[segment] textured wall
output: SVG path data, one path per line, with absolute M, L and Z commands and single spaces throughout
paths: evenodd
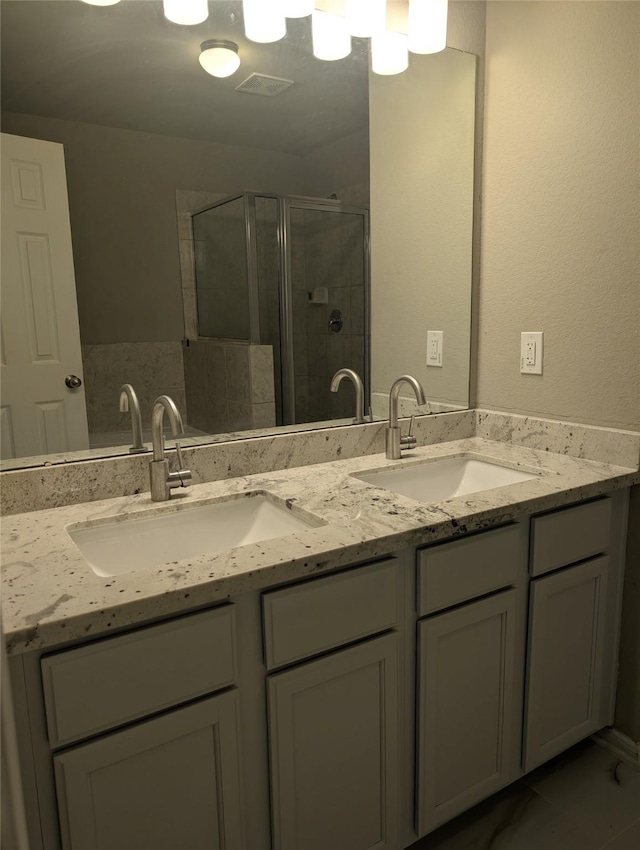
M 640 206 L 638 149 L 640 57 L 638 46 L 640 3 L 611 2 L 490 2 L 487 7 L 487 34 L 482 251 L 479 324 L 478 401 L 480 406 L 627 428 L 640 428 L 640 286 L 638 282 Z M 519 336 L 521 331 L 545 331 L 544 375 L 519 375 Z
M 487 4 L 486 76 L 483 187 L 482 265 L 479 320 L 478 403 L 482 406 L 640 430 L 640 204 L 639 175 L 640 3 L 612 2 L 491 2 Z M 638 624 L 640 572 L 640 495 L 637 487 L 631 499 L 617 726 L 635 740 L 640 739 L 640 631 Z M 542 376 L 519 375 L 519 333 L 525 330 L 545 331 L 545 370 Z

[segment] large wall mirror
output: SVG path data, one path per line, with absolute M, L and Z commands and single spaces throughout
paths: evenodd
M 75 0 L 2 0 L 2 469 L 127 453 L 131 444 L 130 414 L 119 409 L 120 386 L 129 382 L 137 393 L 147 440 L 153 399 L 164 392 L 175 400 L 186 422 L 187 445 L 352 422 L 355 412 L 354 388 L 347 380 L 331 393 L 331 377 L 341 367 L 353 369 L 364 379 L 366 412 L 384 418 L 389 385 L 404 372 L 423 381 L 431 412 L 468 407 L 474 148 L 475 56 L 455 50 L 411 58 L 407 72 L 387 77 L 370 72 L 369 41 L 353 38 L 351 56 L 334 62 L 313 57 L 309 19 L 288 19 L 285 39 L 263 45 L 245 39 L 241 1 L 211 0 L 207 22 L 185 27 L 166 20 L 160 0 L 127 0 L 103 8 Z M 241 67 L 224 80 L 208 75 L 199 65 L 200 44 L 212 38 L 236 43 Z M 388 8 L 402 27 L 404 1 L 389 0 Z M 341 0 L 326 0 L 339 12 Z

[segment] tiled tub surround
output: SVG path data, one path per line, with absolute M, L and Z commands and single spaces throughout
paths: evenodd
M 186 422 L 187 418 L 184 369 L 181 341 L 163 342 L 125 342 L 82 346 L 82 354 L 89 434 L 124 431 L 129 425 L 130 415 L 119 412 L 119 392 L 122 384 L 131 382 L 138 396 L 144 429 L 150 427 L 152 403 L 160 394 L 168 394 L 174 399 Z
M 253 345 L 239 342 L 210 339 L 185 340 L 183 351 L 185 371 L 187 406 L 190 412 L 189 425 L 209 434 L 225 433 L 249 429 L 269 428 L 276 424 L 273 353 L 272 347 L 268 345 Z
M 400 549 L 460 535 L 514 519 L 525 514 L 551 509 L 640 483 L 640 473 L 633 469 L 477 438 L 471 438 L 421 447 L 407 462 L 424 461 L 461 453 L 480 455 L 504 465 L 540 470 L 535 479 L 439 503 L 420 503 L 377 488 L 351 476 L 359 471 L 398 465 L 380 454 L 196 485 L 166 505 L 152 505 L 147 494 L 19 515 L 3 521 L 2 533 L 4 557 L 4 627 L 10 652 L 21 652 L 93 635 L 197 608 L 242 592 L 323 573 L 363 560 L 376 558 Z M 179 511 L 195 503 L 256 491 L 268 491 L 280 499 L 319 518 L 327 524 L 282 538 L 105 579 L 96 577 L 67 534 L 64 526 L 106 517 Z

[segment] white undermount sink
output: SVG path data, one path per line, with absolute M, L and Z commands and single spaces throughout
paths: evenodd
M 537 473 L 507 467 L 496 463 L 467 456 L 456 456 L 384 470 L 359 473 L 354 476 L 378 487 L 421 501 L 435 502 L 484 491 L 535 478 Z
M 286 504 L 263 492 L 251 492 L 225 500 L 185 507 L 172 511 L 163 511 L 149 516 L 144 513 L 119 519 L 103 519 L 68 527 L 67 532 L 97 575 L 107 577 L 178 561 L 279 537 L 324 524 L 322 520 L 298 510 L 294 511 Z

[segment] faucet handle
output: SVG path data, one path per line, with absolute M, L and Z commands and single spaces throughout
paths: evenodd
M 185 467 L 181 446 L 179 441 L 175 441 L 175 447 L 177 456 L 178 464 L 180 469 L 184 469 Z
M 185 467 L 180 443 L 176 440 L 175 446 L 179 468 L 175 471 L 169 473 L 167 479 L 167 485 L 169 489 L 173 489 L 177 487 L 187 487 L 189 482 L 192 480 L 192 474 L 190 470 Z
M 414 435 L 415 421 L 416 417 L 413 414 L 410 418 L 410 422 L 408 434 L 405 436 L 401 436 L 400 441 L 402 449 L 409 450 L 413 448 L 417 445 L 417 439 Z

